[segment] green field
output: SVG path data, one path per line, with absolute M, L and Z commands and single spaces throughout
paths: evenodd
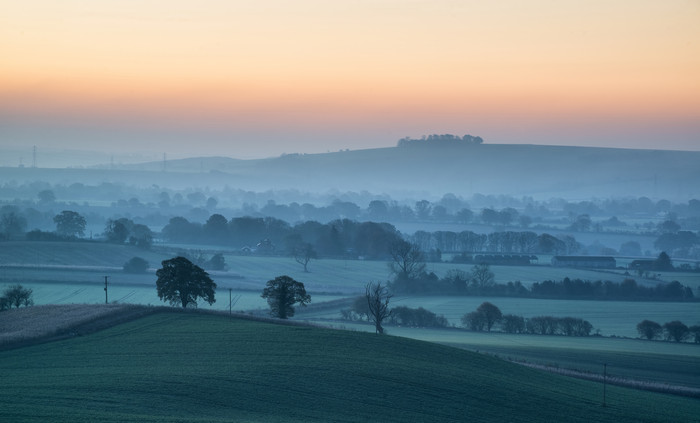
M 367 422 L 470 422 L 673 422 L 696 421 L 700 411 L 700 401 L 692 399 L 610 386 L 606 390 L 606 407 L 602 407 L 602 384 L 553 375 L 455 348 L 398 337 L 247 321 L 221 316 L 186 313 L 162 312 L 83 337 L 0 352 L 0 372 L 4 377 L 0 389 L 0 409 L 4 421 L 19 422 L 218 422 L 307 422 L 312 421 Z
M 645 318 L 662 323 L 678 319 L 689 325 L 700 324 L 700 308 L 697 303 L 629 302 L 550 300 L 489 297 L 397 296 L 392 299 L 393 306 L 422 307 L 446 317 L 451 324 L 460 327 L 463 314 L 474 310 L 484 301 L 491 301 L 504 312 L 529 317 L 539 315 L 568 316 L 586 319 L 605 337 L 572 338 L 495 334 L 478 334 L 457 330 L 430 330 L 389 327 L 391 333 L 534 362 L 590 371 L 598 371 L 602 362 L 609 362 L 624 377 L 693 386 L 693 380 L 700 380 L 698 346 L 667 343 L 614 339 L 609 336 L 637 338 L 636 325 Z M 155 287 L 155 268 L 142 275 L 124 274 L 120 264 L 134 256 L 143 256 L 155 267 L 164 259 L 171 257 L 179 247 L 168 250 L 162 247 L 147 252 L 133 247 L 94 243 L 0 243 L 0 288 L 16 282 L 33 289 L 35 304 L 104 304 L 104 275 L 109 276 L 109 302 L 160 306 Z M 229 310 L 229 288 L 234 301 L 233 310 L 266 315 L 267 305 L 260 295 L 266 281 L 277 275 L 287 274 L 304 283 L 313 298 L 310 308 L 297 308 L 296 319 L 368 331 L 368 326 L 339 322 L 340 310 L 348 304 L 328 302 L 361 294 L 367 281 L 385 281 L 389 275 L 387 263 L 379 261 L 341 260 L 315 260 L 311 262 L 310 273 L 304 273 L 300 265 L 287 257 L 260 257 L 226 254 L 228 272 L 210 272 L 219 287 L 214 305 L 200 304 L 201 309 Z M 492 266 L 498 281 L 520 280 L 524 283 L 546 279 L 561 279 L 566 276 L 587 279 L 607 278 L 620 281 L 625 277 L 621 272 L 613 273 L 588 270 L 553 268 L 546 266 L 513 267 Z M 458 265 L 430 263 L 428 268 L 440 275 Z M 463 270 L 470 271 L 471 265 L 460 265 Z M 646 351 L 647 345 L 654 345 L 654 351 Z M 678 363 L 670 367 L 664 363 Z M 678 273 L 663 276 L 676 277 Z
M 386 331 L 393 336 L 398 336 L 438 343 L 497 356 L 507 359 L 601 375 L 604 362 L 608 365 L 607 372 L 613 376 L 645 383 L 667 384 L 690 387 L 700 391 L 700 348 L 696 345 L 634 339 L 595 337 L 578 338 L 574 337 L 529 335 L 524 334 L 516 335 L 497 333 L 473 332 L 454 329 L 430 329 L 387 326 Z M 366 324 L 343 324 L 338 325 L 351 330 L 373 331 L 373 326 Z

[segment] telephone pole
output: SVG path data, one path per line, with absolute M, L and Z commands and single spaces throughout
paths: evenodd
M 105 300 L 105 304 L 108 304 L 108 280 L 109 276 L 104 276 L 104 282 Z
M 604 363 L 604 367 L 603 384 L 603 407 L 606 407 L 606 393 L 607 373 L 607 363 Z

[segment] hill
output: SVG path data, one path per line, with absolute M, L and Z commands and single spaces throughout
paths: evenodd
M 371 421 L 384 422 L 428 421 L 531 422 L 668 422 L 691 421 L 700 414 L 700 403 L 694 400 L 608 386 L 606 407 L 602 407 L 602 385 L 596 383 L 557 376 L 458 349 L 403 338 L 299 326 L 291 326 L 231 318 L 227 316 L 166 310 L 92 334 L 60 341 L 0 352 L 3 382 L 0 386 L 0 408 L 3 420 L 15 422 L 51 421 L 154 422 L 168 421 L 247 422 Z
M 598 197 L 638 197 L 663 198 L 673 201 L 685 201 L 697 195 L 696 187 L 700 179 L 700 152 L 553 146 L 484 144 L 480 145 L 462 145 L 382 148 L 317 154 L 292 154 L 269 159 L 239 160 L 222 157 L 206 157 L 128 165 L 115 169 L 29 169 L 1 168 L 0 177 L 9 180 L 32 180 L 37 178 L 67 183 L 89 180 L 97 182 L 119 182 L 143 185 L 219 187 L 227 186 L 260 192 L 287 189 L 311 192 L 345 191 L 386 193 L 399 198 L 440 196 L 449 192 L 467 198 L 476 193 L 575 199 Z

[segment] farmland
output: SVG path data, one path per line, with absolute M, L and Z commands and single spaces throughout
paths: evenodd
M 221 316 L 169 311 L 161 312 L 85 336 L 1 352 L 0 367 L 4 383 L 0 385 L 0 406 L 4 417 L 13 422 L 56 421 L 152 422 L 167 421 L 380 421 L 385 422 L 424 421 L 539 422 L 554 421 L 641 422 L 692 421 L 700 412 L 697 400 L 611 386 L 607 386 L 606 407 L 602 407 L 602 384 L 557 376 L 455 348 L 397 337 L 248 321 Z
M 451 325 L 461 326 L 460 318 L 486 300 L 496 304 L 503 312 L 530 317 L 539 315 L 568 316 L 589 320 L 601 337 L 574 338 L 523 335 L 483 334 L 454 329 L 435 330 L 389 327 L 389 334 L 419 339 L 536 363 L 599 372 L 601 362 L 607 362 L 622 377 L 697 387 L 699 354 L 698 346 L 636 340 L 636 324 L 645 319 L 662 323 L 678 319 L 689 325 L 700 323 L 700 307 L 693 303 L 547 300 L 497 297 L 397 296 L 392 299 L 392 305 L 424 308 L 446 317 Z M 33 289 L 35 304 L 104 304 L 104 276 L 108 276 L 109 303 L 153 305 L 163 304 L 156 295 L 154 272 L 160 261 L 187 250 L 187 246 L 157 247 L 148 252 L 131 246 L 97 243 L 3 243 L 0 249 L 0 288 L 16 282 Z M 358 260 L 313 260 L 310 265 L 310 273 L 304 273 L 301 266 L 288 257 L 258 257 L 224 253 L 229 271 L 210 271 L 218 286 L 217 301 L 211 306 L 200 303 L 200 308 L 229 311 L 229 288 L 235 311 L 266 315 L 267 303 L 259 296 L 266 281 L 278 275 L 287 274 L 304 283 L 313 297 L 309 309 L 298 308 L 295 319 L 361 331 L 371 330 L 368 325 L 339 321 L 341 308 L 348 307 L 348 302 L 335 301 L 360 295 L 368 281 L 385 281 L 390 277 L 387 262 Z M 628 276 L 618 270 L 608 271 L 556 268 L 545 266 L 492 266 L 498 284 L 520 279 L 525 285 L 545 279 L 559 280 L 568 277 L 594 280 L 603 278 L 619 282 Z M 134 255 L 146 258 L 152 267 L 144 274 L 125 274 L 120 266 Z M 427 269 L 441 275 L 455 267 L 469 272 L 471 264 L 429 263 Z M 661 275 L 664 280 L 676 279 L 697 284 L 697 274 L 675 272 Z M 639 279 L 639 283 L 655 284 L 659 281 Z M 208 255 L 217 250 L 204 250 Z

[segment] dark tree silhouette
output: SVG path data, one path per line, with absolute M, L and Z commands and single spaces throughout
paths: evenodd
M 146 260 L 140 257 L 133 257 L 128 261 L 124 263 L 123 268 L 124 273 L 133 273 L 137 274 L 140 273 L 144 273 L 147 271 L 149 264 Z
M 129 219 L 125 218 L 120 218 L 115 220 L 109 219 L 105 226 L 105 235 L 108 241 L 114 243 L 121 244 L 126 241 L 133 226 L 133 222 Z
M 664 271 L 673 270 L 674 268 L 672 264 L 671 260 L 669 256 L 666 252 L 661 252 L 655 261 L 654 260 L 653 266 L 654 270 Z
M 299 282 L 288 276 L 279 276 L 274 279 L 268 281 L 262 293 L 261 297 L 266 299 L 270 308 L 270 314 L 274 317 L 285 319 L 294 315 L 294 305 L 298 303 L 304 306 L 311 301 L 311 297 L 307 294 L 303 283 Z
M 202 298 L 210 305 L 215 302 L 215 293 L 216 285 L 210 277 L 207 272 L 184 257 L 178 257 L 162 261 L 162 268 L 155 272 L 158 278 L 156 282 L 158 295 L 161 300 L 167 301 L 172 305 L 180 304 L 184 308 L 191 304 L 196 307 L 198 298 Z
M 316 258 L 317 256 L 316 252 L 313 247 L 310 243 L 303 242 L 296 245 L 292 248 L 292 255 L 295 261 L 303 266 L 305 273 L 308 273 L 308 265 L 311 260 Z
M 476 288 L 477 292 L 490 287 L 494 285 L 495 279 L 494 273 L 490 271 L 489 265 L 485 263 L 483 263 L 473 266 L 471 273 L 471 279 L 472 285 Z
M 637 330 L 640 336 L 649 340 L 652 340 L 656 338 L 660 337 L 663 331 L 662 327 L 659 323 L 648 320 L 644 320 L 637 325 Z
M 382 325 L 383 321 L 391 316 L 391 310 L 389 310 L 389 303 L 392 296 L 386 286 L 382 286 L 381 282 L 375 283 L 371 282 L 366 285 L 365 297 L 367 302 L 369 314 L 368 315 L 369 320 L 375 324 L 375 333 L 379 334 L 383 334 L 384 332 Z
M 27 224 L 26 218 L 22 215 L 17 207 L 13 206 L 5 206 L 0 209 L 0 238 L 13 239 L 11 238 L 21 236 L 25 231 Z
M 74 237 L 83 236 L 86 225 L 86 221 L 84 217 L 78 213 L 73 211 L 64 210 L 53 218 L 54 222 L 56 225 L 56 232 L 60 235 L 70 237 Z
M 503 315 L 502 322 L 502 328 L 504 332 L 509 333 L 523 333 L 525 330 L 525 321 L 524 317 L 511 314 Z
M 686 325 L 679 321 L 672 321 L 664 324 L 663 327 L 666 334 L 666 338 L 669 340 L 672 340 L 676 342 L 680 342 L 687 338 L 689 334 L 689 330 Z
M 402 280 L 408 280 L 417 278 L 425 269 L 426 265 L 424 262 L 423 255 L 418 246 L 403 240 L 397 240 L 390 244 L 390 254 L 393 260 L 390 264 L 391 271 L 395 274 L 397 279 Z
M 486 324 L 485 319 L 483 314 L 474 311 L 466 314 L 462 317 L 461 321 L 464 326 L 471 330 L 478 331 L 482 331 Z
M 700 325 L 693 325 L 688 328 L 689 332 L 689 334 L 693 336 L 693 342 L 696 343 L 700 343 Z
M 487 331 L 491 332 L 490 331 L 494 324 L 502 319 L 502 313 L 498 307 L 489 302 L 484 302 L 477 308 L 476 312 L 482 314 L 486 325 Z
M 0 309 L 16 307 L 17 308 L 23 305 L 25 306 L 29 306 L 33 304 L 32 295 L 32 289 L 22 287 L 20 284 L 16 284 L 9 287 L 4 290 L 2 297 L 0 297 Z

